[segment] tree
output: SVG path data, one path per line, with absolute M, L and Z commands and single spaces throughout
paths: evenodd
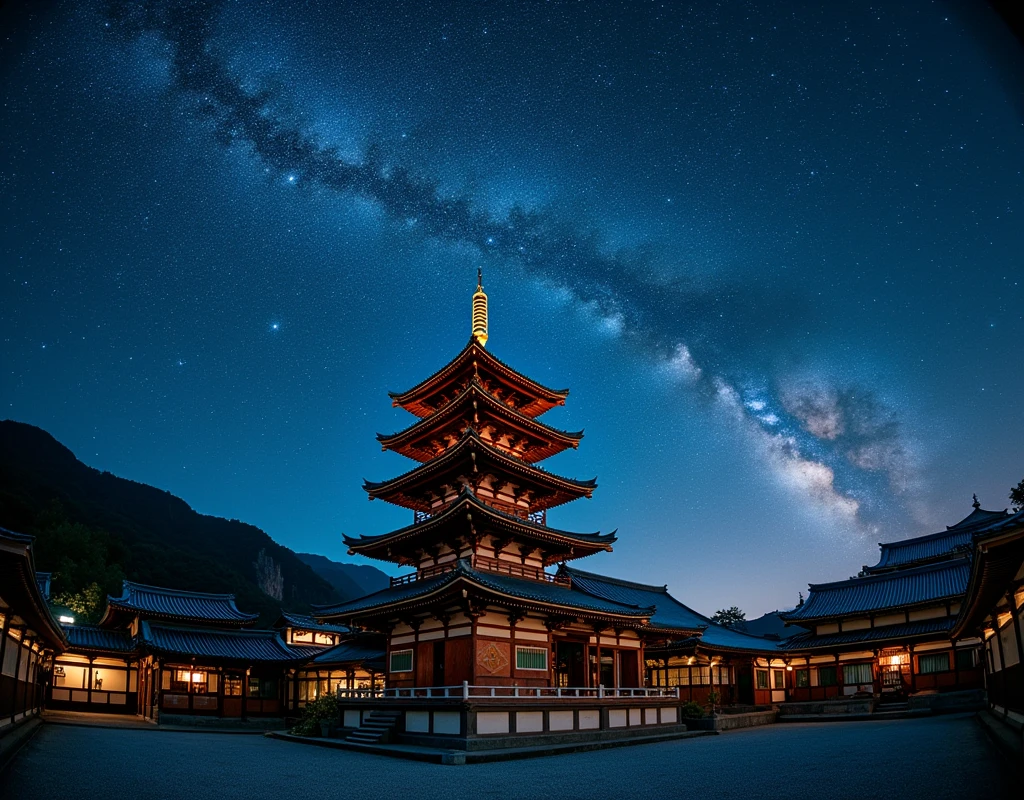
M 734 627 L 743 628 L 745 621 L 745 612 L 735 606 L 730 608 L 718 610 L 711 616 L 711 620 L 716 623 L 728 627 Z
M 1014 511 L 1018 511 L 1024 508 L 1024 478 L 1015 487 L 1011 488 L 1009 495 Z

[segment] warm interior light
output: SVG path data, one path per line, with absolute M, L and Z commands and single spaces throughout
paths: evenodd
M 204 674 L 200 672 L 191 672 L 191 682 L 196 683 L 203 682 L 204 678 Z
M 791 665 L 787 665 L 786 668 L 787 671 L 791 672 L 793 671 L 793 667 Z

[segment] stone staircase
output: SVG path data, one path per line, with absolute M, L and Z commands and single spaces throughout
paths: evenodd
M 360 727 L 350 732 L 346 737 L 345 741 L 351 743 L 369 745 L 389 743 L 393 731 L 401 718 L 401 712 L 395 711 L 375 711 L 371 712 Z

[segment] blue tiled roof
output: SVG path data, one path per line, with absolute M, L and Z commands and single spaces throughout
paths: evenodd
M 809 595 L 803 605 L 783 615 L 786 620 L 801 621 L 839 617 L 849 614 L 875 612 L 960 597 L 965 593 L 970 571 L 969 558 L 960 558 L 932 564 L 825 584 L 811 585 Z
M 86 625 L 64 625 L 63 629 L 69 641 L 70 649 L 75 651 L 84 650 L 129 653 L 135 651 L 135 642 L 128 631 L 113 630 Z
M 350 629 L 346 626 L 319 622 L 311 616 L 301 615 L 283 611 L 279 619 L 274 627 L 278 628 L 285 627 L 290 627 L 306 631 L 312 631 L 330 633 L 345 634 L 350 633 Z
M 945 617 L 937 619 L 906 623 L 847 632 L 816 636 L 811 632 L 803 632 L 778 644 L 779 649 L 790 651 L 799 651 L 852 644 L 893 640 L 904 640 L 933 634 L 948 633 L 952 628 L 956 617 Z
M 120 609 L 138 613 L 142 615 L 201 622 L 217 622 L 233 624 L 250 624 L 258 618 L 258 614 L 247 614 L 237 609 L 233 594 L 219 594 L 192 592 L 140 584 L 124 580 L 122 595 L 116 598 L 108 596 L 108 608 L 101 623 L 109 619 L 111 609 Z
M 637 618 L 649 617 L 653 612 L 653 608 L 608 600 L 558 584 L 517 578 L 470 567 L 467 561 L 461 559 L 452 570 L 435 577 L 385 589 L 362 598 L 333 606 L 314 607 L 314 613 L 319 617 L 331 617 L 370 610 L 428 595 L 458 580 L 464 580 L 490 590 L 519 598 L 562 607 L 571 610 Z
M 880 544 L 881 551 L 879 563 L 866 569 L 868 573 L 901 567 L 953 555 L 968 549 L 973 535 L 996 524 L 1003 522 L 1011 515 L 1006 511 L 988 511 L 977 507 L 968 516 L 945 531 L 894 542 Z
M 775 649 L 775 643 L 721 626 L 686 606 L 668 593 L 667 586 L 653 586 L 625 581 L 563 566 L 564 571 L 570 575 L 573 587 L 594 596 L 621 603 L 642 606 L 653 606 L 656 610 L 650 621 L 651 627 L 678 631 L 682 633 L 700 631 L 700 643 L 717 648 L 744 650 L 771 651 Z
M 307 666 L 346 665 L 354 665 L 363 664 L 383 667 L 385 656 L 385 648 L 383 644 L 376 646 L 366 641 L 354 640 L 339 645 L 321 653 L 310 662 Z
M 140 640 L 147 650 L 155 651 L 166 655 L 200 659 L 205 658 L 249 663 L 260 662 L 294 662 L 304 660 L 310 653 L 290 648 L 275 630 L 223 630 L 172 625 L 143 620 L 140 627 Z

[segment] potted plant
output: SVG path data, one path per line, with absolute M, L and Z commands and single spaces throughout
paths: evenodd
M 302 716 L 291 732 L 296 735 L 329 737 L 333 728 L 337 726 L 340 716 L 340 712 L 336 696 L 332 694 L 325 694 L 305 706 Z

